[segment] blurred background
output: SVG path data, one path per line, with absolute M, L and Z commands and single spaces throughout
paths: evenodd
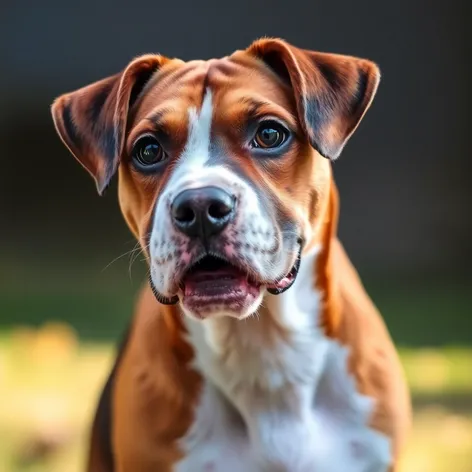
M 468 142 L 471 95 L 471 31 L 465 1 L 399 0 L 390 3 L 365 0 L 321 0 L 156 1 L 136 0 L 132 2 L 62 1 L 16 2 L 4 1 L 0 8 L 0 471 L 74 472 L 82 470 L 88 430 L 97 398 L 113 359 L 115 345 L 130 318 L 135 297 L 145 274 L 143 263 L 132 251 L 135 244 L 119 213 L 115 184 L 105 197 L 99 199 L 93 182 L 60 142 L 53 128 L 49 107 L 54 97 L 120 71 L 134 56 L 152 51 L 185 59 L 219 57 L 245 47 L 262 35 L 283 37 L 299 47 L 368 57 L 379 64 L 384 75 L 375 102 L 334 168 L 341 196 L 340 236 L 386 322 L 399 349 L 412 390 L 415 409 L 415 424 L 402 472 L 472 472 L 472 262 L 471 163 Z

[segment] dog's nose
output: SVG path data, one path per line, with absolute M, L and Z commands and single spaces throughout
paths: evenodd
M 220 233 L 234 217 L 235 198 L 222 189 L 217 187 L 210 186 L 201 188 L 184 190 L 176 196 L 171 206 L 171 211 L 173 220 L 176 227 L 185 234 L 191 237 L 198 237 L 203 238 Z

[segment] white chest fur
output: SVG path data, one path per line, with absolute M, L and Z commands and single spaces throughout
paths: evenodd
M 386 472 L 391 461 L 389 438 L 367 427 L 374 402 L 356 391 L 354 381 L 347 371 L 347 349 L 325 336 L 318 327 L 320 296 L 314 289 L 313 270 L 318 250 L 310 255 L 303 258 L 297 281 L 287 293 L 277 296 L 267 295 L 265 302 L 271 317 L 270 323 L 256 316 L 240 321 L 224 317 L 198 322 L 187 319 L 190 339 L 196 350 L 196 368 L 201 371 L 206 381 L 192 428 L 184 439 L 182 446 L 187 456 L 175 467 L 178 472 Z

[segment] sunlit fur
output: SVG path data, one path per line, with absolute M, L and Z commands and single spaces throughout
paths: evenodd
M 119 202 L 126 222 L 146 252 L 154 287 L 163 297 L 179 294 L 178 281 L 185 267 L 197 258 L 203 249 L 173 228 L 168 208 L 175 194 L 187 188 L 216 184 L 232 192 L 238 200 L 238 215 L 208 249 L 238 260 L 261 284 L 260 295 L 243 307 L 213 307 L 207 314 L 159 304 L 148 284 L 143 288 L 132 324 L 98 408 L 93 427 L 88 472 L 143 472 L 152 470 L 182 472 L 310 472 L 317 470 L 340 472 L 396 472 L 410 422 L 409 397 L 397 354 L 384 324 L 337 237 L 339 203 L 330 161 L 337 158 L 374 100 L 380 77 L 378 67 L 369 60 L 299 49 L 283 41 L 269 37 L 225 58 L 186 62 L 153 54 L 134 59 L 121 73 L 58 98 L 52 108 L 55 127 L 65 145 L 94 178 L 101 193 L 119 169 Z M 292 138 L 282 154 L 267 157 L 248 146 L 257 120 L 265 117 L 278 120 L 290 130 Z M 150 133 L 160 137 L 168 158 L 155 174 L 142 174 L 132 163 L 132 147 L 140 136 Z M 294 285 L 282 295 L 269 295 L 264 286 L 285 273 L 294 263 L 300 243 L 303 249 L 299 276 Z

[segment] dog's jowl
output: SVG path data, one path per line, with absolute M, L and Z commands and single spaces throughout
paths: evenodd
M 374 99 L 380 79 L 379 68 L 370 60 L 299 49 L 280 39 L 263 39 L 222 59 L 185 62 L 155 54 L 136 58 L 120 73 L 58 98 L 52 106 L 53 121 L 64 144 L 94 179 L 100 194 L 118 173 L 120 206 L 127 224 L 140 243 L 149 265 L 149 279 L 143 288 L 127 335 L 99 403 L 91 435 L 88 472 L 205 472 L 386 472 L 396 471 L 410 424 L 410 399 L 397 353 L 382 320 L 337 237 L 338 197 L 330 163 L 339 156 Z

